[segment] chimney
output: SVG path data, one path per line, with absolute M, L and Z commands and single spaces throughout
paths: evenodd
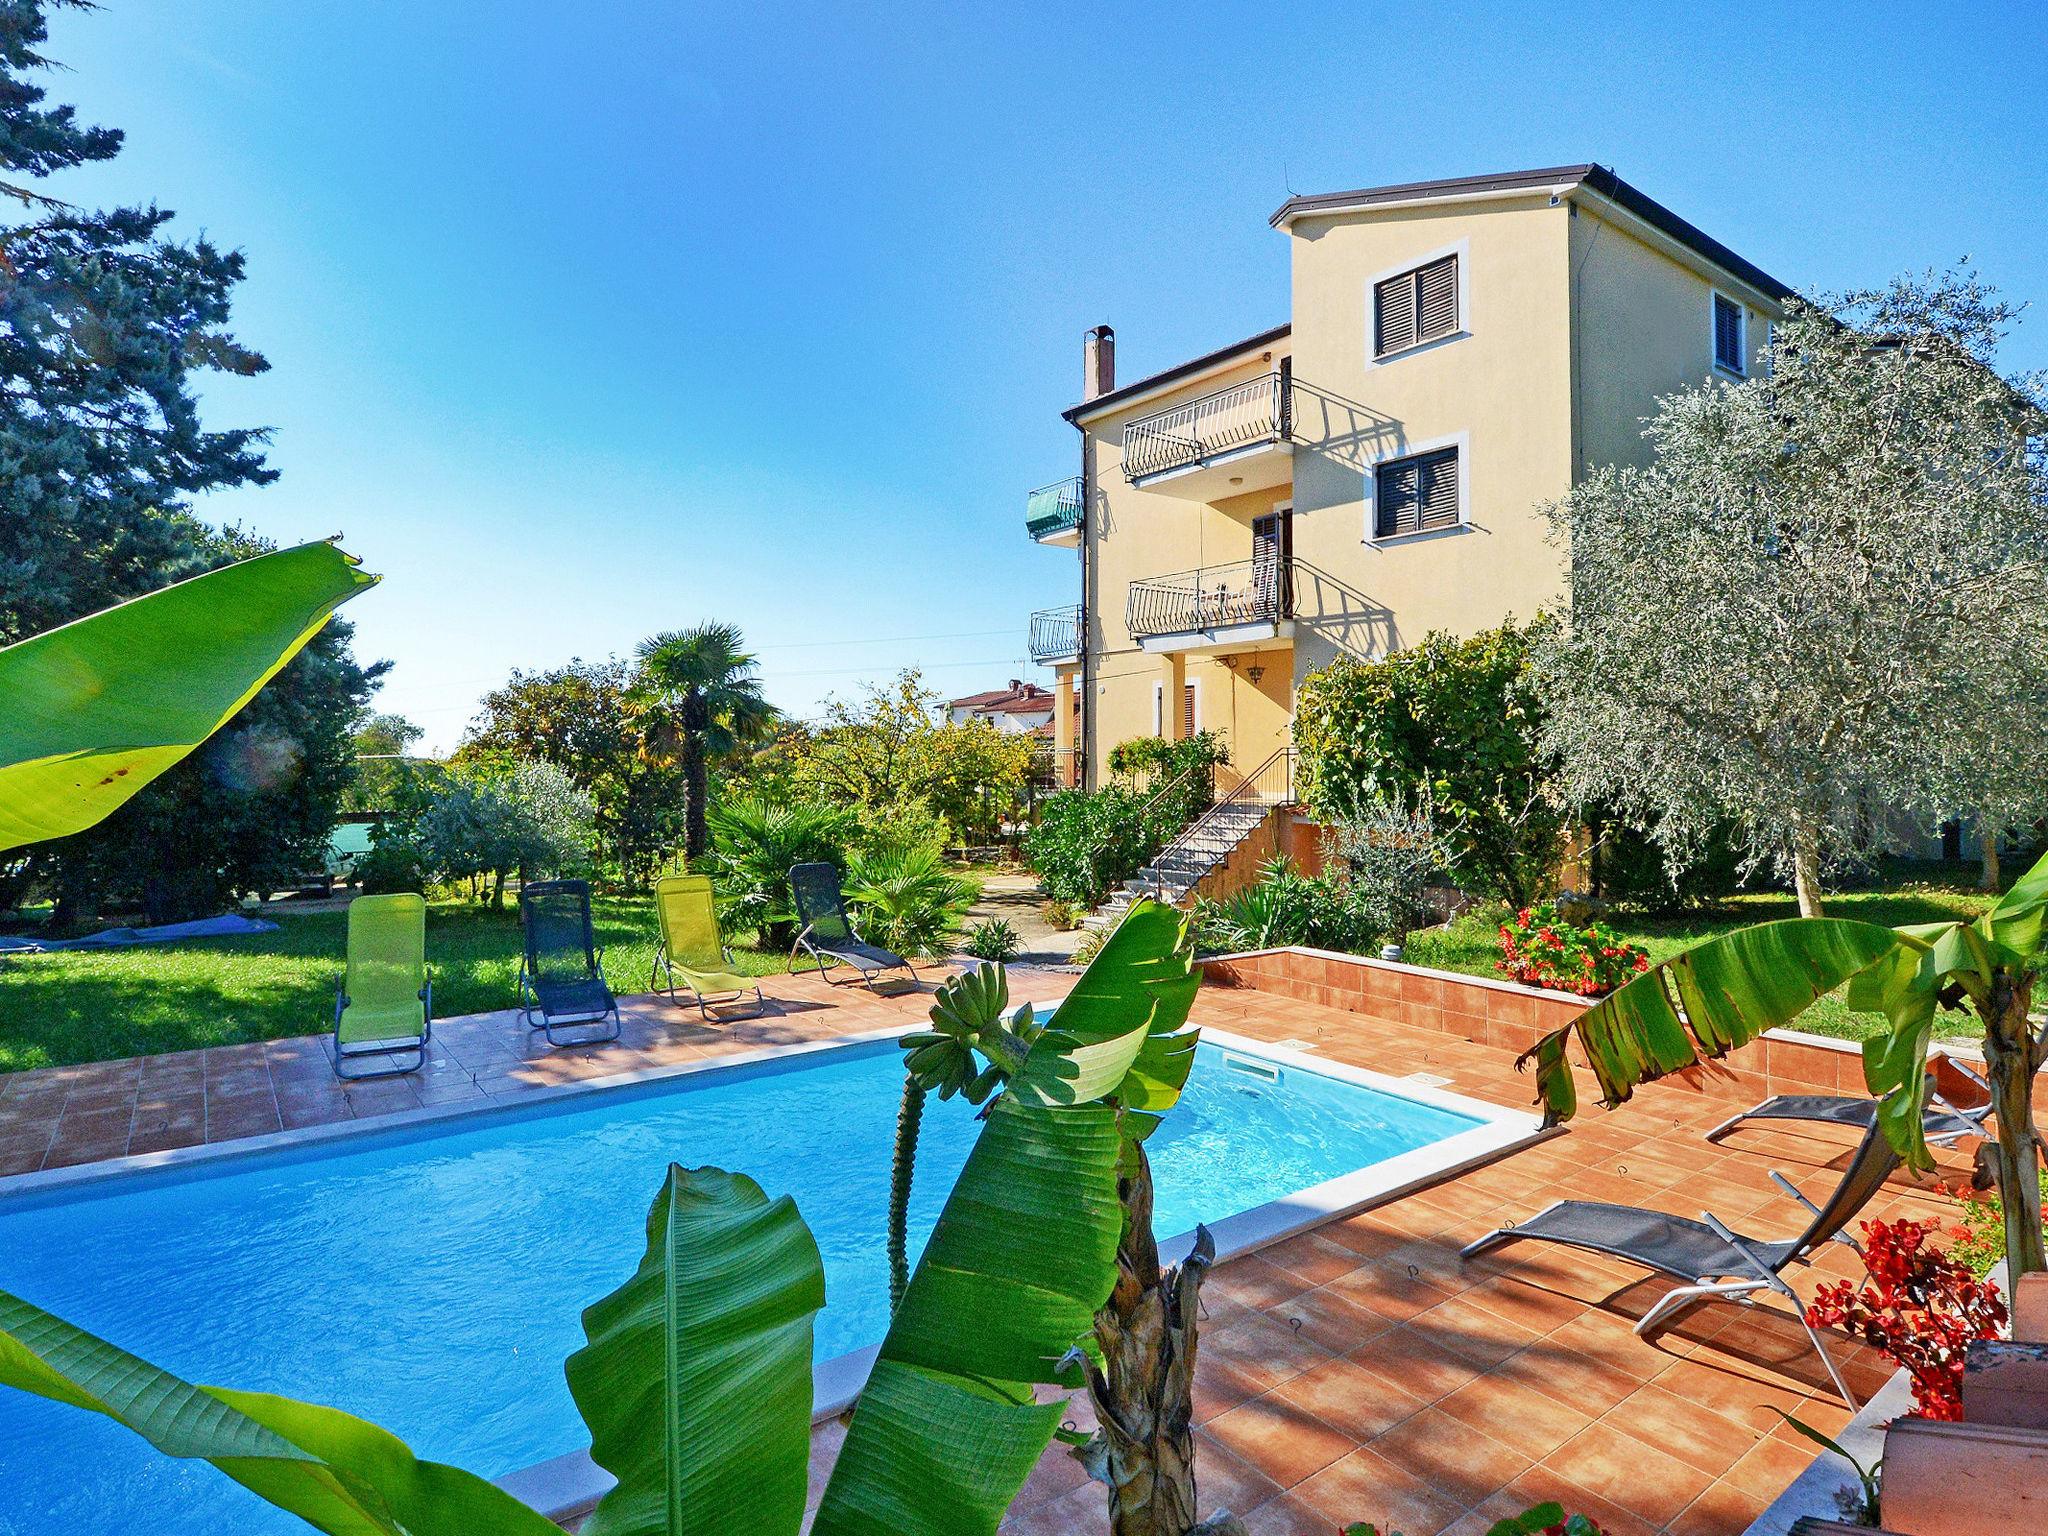
M 1115 344 L 1113 329 L 1105 324 L 1093 328 L 1085 333 L 1083 400 L 1088 402 L 1115 389 Z

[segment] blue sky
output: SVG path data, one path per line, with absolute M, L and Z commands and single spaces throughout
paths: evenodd
M 1834 288 L 1968 255 L 2015 298 L 2048 299 L 2038 145 L 2039 11 L 2030 5 L 1861 7 L 1852 23 L 1810 5 L 1727 8 L 1322 5 L 820 6 L 589 0 L 587 4 L 107 0 L 101 12 L 55 18 L 56 91 L 130 136 L 119 161 L 62 178 L 51 190 L 80 201 L 156 200 L 250 259 L 238 329 L 274 363 L 268 376 L 207 386 L 213 421 L 273 426 L 276 486 L 209 497 L 199 510 L 288 542 L 339 531 L 386 583 L 351 606 L 361 654 L 396 662 L 382 697 L 445 748 L 507 670 L 626 651 L 644 634 L 716 616 L 744 626 L 776 702 L 797 711 L 913 664 L 949 694 L 1022 677 L 1026 614 L 1078 595 L 1074 558 L 1023 539 L 1023 493 L 1075 465 L 1074 435 L 1057 414 L 1076 395 L 1082 329 L 1113 323 L 1126 379 L 1278 322 L 1288 311 L 1285 241 L 1264 222 L 1286 193 L 1598 159 L 1790 283 Z M 2048 316 L 2033 317 L 2008 350 L 2012 368 L 2048 367 Z

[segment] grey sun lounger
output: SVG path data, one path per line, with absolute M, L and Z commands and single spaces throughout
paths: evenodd
M 1726 1120 L 1704 1134 L 1707 1141 L 1716 1143 L 1748 1120 L 1773 1120 L 1836 1125 L 1864 1131 L 1876 1123 L 1877 1101 L 1872 1098 L 1816 1094 L 1772 1096 Z M 1933 1066 L 1929 1066 L 1928 1107 L 1923 1118 L 1923 1133 L 1929 1142 L 1945 1146 L 1963 1137 L 1985 1135 L 1984 1122 L 1992 1112 L 1989 1082 L 1953 1056 L 1946 1058 L 1950 1066 L 1983 1094 L 1979 1104 L 1963 1108 L 1949 1101 L 1933 1086 Z
M 832 985 L 853 984 L 835 981 L 828 973 L 831 963 L 842 963 L 855 969 L 861 982 L 873 989 L 877 976 L 898 969 L 908 972 L 912 984 L 918 980 L 914 967 L 904 958 L 861 939 L 845 908 L 838 869 L 826 862 L 794 865 L 788 873 L 798 919 L 802 927 L 792 948 L 792 972 L 798 951 L 809 954 L 823 977 Z
M 1765 1241 L 1738 1234 L 1709 1212 L 1694 1220 L 1644 1208 L 1575 1200 L 1558 1201 L 1518 1225 L 1497 1229 L 1464 1248 L 1460 1257 L 1467 1259 L 1506 1243 L 1522 1240 L 1553 1242 L 1629 1261 L 1679 1282 L 1647 1310 L 1633 1331 L 1647 1338 L 1707 1302 L 1723 1298 L 1751 1306 L 1756 1292 L 1769 1291 L 1788 1299 L 1833 1382 L 1851 1408 L 1858 1406 L 1814 1327 L 1805 1320 L 1805 1305 L 1781 1275 L 1790 1265 L 1807 1263 L 1829 1240 L 1859 1247 L 1843 1230 L 1872 1199 L 1899 1163 L 1898 1155 L 1874 1124 L 1864 1133 L 1843 1176 L 1824 1205 L 1816 1206 L 1775 1170 L 1770 1178 L 1812 1213 L 1806 1229 L 1791 1240 Z
M 618 1038 L 622 1030 L 618 1006 L 601 970 L 601 953 L 595 948 L 588 883 L 580 880 L 535 882 L 520 889 L 524 957 L 519 978 L 520 1014 L 529 1027 L 542 1030 L 551 1046 L 604 1043 Z

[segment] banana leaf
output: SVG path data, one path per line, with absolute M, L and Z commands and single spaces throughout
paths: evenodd
M 337 606 L 376 581 L 333 544 L 322 542 L 270 553 L 199 576 L 0 649 L 0 851 L 81 831 L 105 818 L 149 782 L 188 754 L 230 718 L 316 634 Z
M 1046 1102 L 1078 1102 L 1109 1097 L 1133 1113 L 1130 1128 L 1141 1137 L 1177 1102 L 1192 1068 L 1198 1033 L 1184 1028 L 1201 980 L 1192 962 L 1191 916 L 1146 898 L 1134 904 L 1053 1015 L 1021 1078 L 1027 1092 Z M 1122 1042 L 1138 1029 L 1145 1034 L 1118 1082 L 1105 1086 L 1102 1081 L 1123 1054 Z M 1100 1092 L 1080 1092 L 1084 1072 Z
M 192 1385 L 7 1293 L 0 1291 L 0 1384 L 106 1416 L 136 1432 L 167 1456 L 205 1460 L 269 1502 L 336 1536 L 560 1536 L 560 1528 L 489 1482 L 457 1468 L 417 1459 L 403 1443 L 381 1429 L 337 1410 L 280 1397 Z
M 672 1164 L 648 1217 L 648 1249 L 633 1278 L 583 1313 L 588 1344 L 564 1363 L 569 1386 L 592 1436 L 592 1457 L 619 1480 L 582 1527 L 583 1536 L 709 1536 L 741 1530 L 796 1532 L 805 1505 L 812 1405 L 812 1319 L 826 1300 L 822 1262 L 816 1243 L 788 1196 L 771 1201 L 750 1177 L 713 1168 L 690 1170 Z
M 857 1408 L 813 1528 L 813 1536 L 969 1536 L 992 1532 L 1051 1438 L 1064 1410 L 1060 1401 L 1035 1402 L 1035 1387 L 1080 1384 L 1080 1345 L 1111 1288 L 1122 1215 L 1115 1188 L 1121 1141 L 1117 1111 L 1110 1106 L 1040 1107 L 1006 1095 L 996 1099 L 899 1306 Z
M 1540 1041 L 1516 1061 L 1518 1070 L 1533 1061 L 1546 1124 L 1562 1123 L 1576 1112 L 1576 1094 L 1565 1044 L 1575 1035 L 1610 1108 L 1626 1101 L 1636 1087 L 1728 1052 L 1795 1018 L 1828 992 L 1897 951 L 1902 941 L 1890 928 L 1842 919 L 1813 918 L 1770 922 L 1711 939 L 1651 968 Z
M 2044 918 L 2048 918 L 2048 855 L 2044 855 L 1979 921 L 1985 935 L 2018 964 L 2033 960 L 2042 947 Z

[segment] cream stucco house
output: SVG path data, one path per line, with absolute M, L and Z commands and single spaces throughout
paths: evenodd
M 1055 747 L 1074 780 L 1099 782 L 1111 747 L 1132 736 L 1212 729 L 1226 735 L 1237 768 L 1248 773 L 1286 746 L 1296 683 L 1342 651 L 1377 657 L 1439 629 L 1465 634 L 1555 605 L 1564 569 L 1535 509 L 1594 465 L 1642 460 L 1641 422 L 1658 395 L 1714 377 L 1739 378 L 1756 367 L 1788 287 L 1601 166 L 1582 165 L 1289 198 L 1272 216 L 1293 263 L 1290 322 L 1148 377 L 1118 386 L 1107 326 L 1087 335 L 1083 401 L 1063 413 L 1080 432 L 1079 474 L 1030 493 L 1026 529 L 1037 542 L 1078 551 L 1078 603 L 1032 616 L 1030 650 L 1056 673 Z

